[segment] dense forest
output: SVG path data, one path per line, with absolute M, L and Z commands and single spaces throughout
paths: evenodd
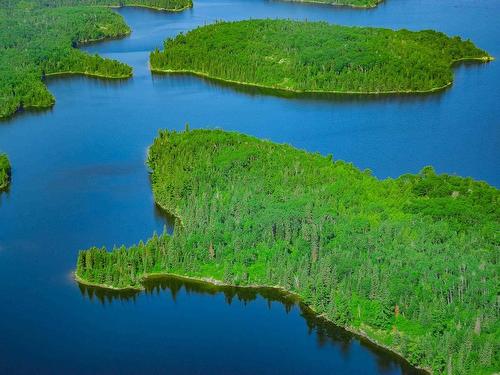
M 331 25 L 323 22 L 307 22 L 265 19 L 234 22 L 220 22 L 199 28 L 165 41 L 164 51 L 154 50 L 149 58 L 153 72 L 185 72 L 233 82 L 301 92 L 377 93 L 431 91 L 448 85 L 453 81 L 452 64 L 458 60 L 471 59 L 490 60 L 489 54 L 475 47 L 473 43 L 430 30 L 415 32 L 404 30 L 394 31 L 388 29 Z
M 297 2 L 312 3 L 316 3 L 332 5 L 339 6 L 349 6 L 359 8 L 374 8 L 384 0 L 285 0 L 288 1 Z
M 54 98 L 42 81 L 45 75 L 57 73 L 76 73 L 111 78 L 124 78 L 132 76 L 132 69 L 125 64 L 85 53 L 75 48 L 78 44 L 94 40 L 119 37 L 131 32 L 120 15 L 104 7 L 81 6 L 75 7 L 62 6 L 58 5 L 139 5 L 173 9 L 181 9 L 185 5 L 190 6 L 192 0 L 147 0 L 133 1 L 95 0 L 82 1 L 78 0 L 40 0 L 34 1 L 0 0 L 0 118 L 11 115 L 21 108 L 38 107 L 48 107 L 54 104 Z
M 259 285 L 278 286 L 299 295 L 311 307 L 337 324 L 357 330 L 399 352 L 412 363 L 440 373 L 491 373 L 500 369 L 498 290 L 498 269 L 500 221 L 499 190 L 485 183 L 450 175 L 439 175 L 429 166 L 416 175 L 404 175 L 396 179 L 380 180 L 346 162 L 243 135 L 213 130 L 190 130 L 181 133 L 161 131 L 149 150 L 148 158 L 155 201 L 162 207 L 177 217 L 174 235 L 154 235 L 150 240 L 127 249 L 121 246 L 110 252 L 101 247 L 79 252 L 76 275 L 80 281 L 116 288 L 141 287 L 144 277 L 153 273 L 170 273 L 211 279 L 234 285 Z
M 0 117 L 11 115 L 20 108 L 52 106 L 55 100 L 42 81 L 44 75 L 62 72 L 78 73 L 113 78 L 131 77 L 132 71 L 130 67 L 119 62 L 87 54 L 74 48 L 78 43 L 106 37 L 117 37 L 131 32 L 122 17 L 104 8 L 49 8 L 15 7 L 17 8 L 0 9 Z
M 10 183 L 11 177 L 11 167 L 10 162 L 6 154 L 4 154 L 0 153 L 0 191 L 1 191 L 7 188 Z

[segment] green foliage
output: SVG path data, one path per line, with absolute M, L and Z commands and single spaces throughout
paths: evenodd
M 47 74 L 69 72 L 115 78 L 129 77 L 132 72 L 131 67 L 116 61 L 102 58 L 96 55 L 90 55 L 72 47 L 86 41 L 124 35 L 130 31 L 120 16 L 107 9 L 86 7 L 88 8 L 22 8 L 0 9 L 0 117 L 11 115 L 20 108 L 39 107 L 48 107 L 54 103 L 54 99 L 41 80 Z
M 450 357 L 454 373 L 471 373 L 483 369 L 496 370 L 500 364 L 494 350 L 499 332 L 496 289 L 500 222 L 499 191 L 485 183 L 466 178 L 436 174 L 430 167 L 415 175 L 406 175 L 396 179 L 379 180 L 344 162 L 235 133 L 203 130 L 191 130 L 181 133 L 162 131 L 150 148 L 148 163 L 153 172 L 151 176 L 155 201 L 178 218 L 173 236 L 163 235 L 128 249 L 122 247 L 111 252 L 95 248 L 79 253 L 76 275 L 85 281 L 116 287 L 139 287 L 144 276 L 157 271 L 212 278 L 238 285 L 263 285 L 278 286 L 298 294 L 313 308 L 338 324 L 363 328 L 401 352 L 413 363 L 442 372 Z M 453 214 L 446 213 L 446 207 L 453 207 Z
M 6 154 L 0 154 L 0 191 L 6 189 L 10 183 L 11 177 L 11 167 L 10 162 Z
M 156 7 L 163 9 L 179 10 L 192 5 L 191 0 L 142 0 L 126 1 L 104 0 L 38 0 L 34 1 L 0 0 L 0 118 L 11 115 L 21 108 L 38 107 L 48 107 L 54 104 L 54 97 L 47 89 L 42 80 L 45 75 L 59 73 L 83 74 L 108 78 L 126 78 L 132 75 L 132 68 L 120 62 L 85 53 L 75 48 L 78 44 L 106 38 L 114 38 L 126 35 L 131 31 L 121 16 L 107 8 L 83 5 L 132 5 Z M 80 5 L 77 7 L 70 7 L 66 5 Z
M 463 41 L 458 37 L 451 38 L 441 33 L 429 30 L 417 32 L 405 30 L 394 31 L 388 29 L 331 25 L 323 22 L 307 22 L 268 19 L 233 22 L 223 22 L 201 27 L 171 39 L 166 40 L 163 51 L 156 50 L 151 53 L 150 61 L 153 72 L 189 72 L 231 82 L 302 92 L 379 93 L 429 91 L 444 87 L 452 82 L 453 77 L 451 66 L 455 61 L 466 59 L 489 59 L 488 54 L 477 48 L 469 41 Z

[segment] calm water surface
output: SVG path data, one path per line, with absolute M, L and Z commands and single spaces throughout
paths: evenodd
M 231 87 L 189 76 L 151 76 L 147 66 L 149 51 L 161 45 L 164 38 L 219 19 L 233 20 L 248 18 L 277 17 L 328 21 L 342 24 L 417 29 L 431 28 L 470 39 L 496 57 L 500 57 L 497 17 L 500 11 L 500 2 L 493 0 L 390 0 L 375 10 L 365 11 L 267 1 L 195 1 L 195 8 L 176 15 L 132 8 L 119 10 L 134 31 L 130 38 L 87 46 L 88 51 L 124 61 L 134 67 L 134 79 L 114 82 L 78 77 L 50 79 L 49 86 L 58 102 L 50 111 L 24 113 L 0 124 L 0 150 L 8 152 L 14 167 L 14 180 L 9 193 L 0 195 L 0 373 L 134 373 L 157 372 L 215 374 L 314 373 L 369 373 L 396 374 L 410 371 L 400 360 L 343 332 L 316 322 L 298 306 L 266 294 L 240 298 L 236 292 L 230 305 L 227 291 L 209 291 L 164 282 L 162 286 L 174 292 L 153 292 L 118 298 L 81 290 L 70 277 L 78 250 L 94 245 L 132 244 L 151 235 L 155 231 L 172 230 L 168 221 L 154 206 L 144 160 L 147 148 L 160 128 L 182 129 L 187 121 L 194 127 L 219 127 L 243 132 L 350 161 L 382 178 L 419 170 L 432 163 L 438 171 L 472 176 L 500 187 L 499 159 L 500 139 L 500 63 L 457 66 L 454 86 L 440 94 L 382 98 L 336 97 L 279 98 L 256 91 Z

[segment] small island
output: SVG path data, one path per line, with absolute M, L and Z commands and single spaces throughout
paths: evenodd
M 157 235 L 128 249 L 121 247 L 109 252 L 103 248 L 93 248 L 79 252 L 75 276 L 79 282 L 111 289 L 142 289 L 144 280 L 152 276 L 175 274 L 226 285 L 275 287 L 294 294 L 322 316 L 402 355 L 412 364 L 439 373 L 491 373 L 500 367 L 494 352 L 498 331 L 496 303 L 498 236 L 500 229 L 499 190 L 485 183 L 450 175 L 439 175 L 429 166 L 417 174 L 404 175 L 396 179 L 379 180 L 367 170 L 360 170 L 350 163 L 244 135 L 216 130 L 188 130 L 184 132 L 161 131 L 147 153 L 153 191 L 156 203 L 177 218 L 173 236 Z
M 313 3 L 329 5 L 338 6 L 346 6 L 354 8 L 363 8 L 365 9 L 370 8 L 374 8 L 384 0 L 283 0 L 286 1 L 294 2 L 309 3 Z
M 129 1 L 99 0 L 64 0 L 47 2 L 43 0 L 28 2 L 13 0 L 0 9 L 0 75 L 0 119 L 12 115 L 20 109 L 51 107 L 55 103 L 55 99 L 43 82 L 44 77 L 60 74 L 77 74 L 112 79 L 129 78 L 132 74 L 132 68 L 120 62 L 85 53 L 75 48 L 81 44 L 105 39 L 122 37 L 129 34 L 130 30 L 121 16 L 107 7 L 114 6 L 145 6 L 155 9 L 179 11 L 192 6 L 192 0 L 139 0 Z
M 453 78 L 452 65 L 458 61 L 473 60 L 484 62 L 492 59 L 486 52 L 478 48 L 470 41 L 464 41 L 458 37 L 449 37 L 442 33 L 429 30 L 417 32 L 377 28 L 337 26 L 322 22 L 308 22 L 264 19 L 233 22 L 219 22 L 199 28 L 165 41 L 163 51 L 156 50 L 151 53 L 150 62 L 152 73 L 187 73 L 232 83 L 295 92 L 360 94 L 421 93 L 437 91 L 451 85 Z
M 11 179 L 11 167 L 10 162 L 6 154 L 4 154 L 0 153 L 0 192 L 7 189 L 10 183 Z

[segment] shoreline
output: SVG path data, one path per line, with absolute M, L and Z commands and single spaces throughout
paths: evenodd
M 271 90 L 278 92 L 300 94 L 321 94 L 344 95 L 367 95 L 371 96 L 382 95 L 413 94 L 427 94 L 442 91 L 449 87 L 454 83 L 451 81 L 442 86 L 424 90 L 407 90 L 373 91 L 350 91 L 328 90 L 301 90 L 290 88 L 275 87 L 273 86 L 256 83 L 245 82 L 216 77 L 206 73 L 188 69 L 161 69 L 153 67 L 149 64 L 151 73 L 158 74 L 187 74 L 225 83 L 257 88 Z M 455 60 L 451 62 L 450 66 L 452 67 L 456 64 L 461 62 L 472 61 L 490 62 L 496 60 L 491 56 L 486 56 L 482 57 L 468 57 Z
M 362 329 L 351 326 L 345 326 L 339 325 L 324 315 L 319 313 L 307 303 L 303 301 L 303 297 L 300 294 L 290 291 L 279 285 L 260 285 L 256 284 L 242 285 L 236 285 L 228 283 L 209 277 L 190 276 L 176 273 L 166 272 L 146 273 L 141 276 L 141 287 L 128 286 L 120 288 L 111 286 L 106 284 L 102 284 L 90 282 L 83 279 L 74 271 L 73 275 L 76 282 L 88 286 L 117 292 L 124 291 L 132 291 L 141 292 L 145 291 L 144 282 L 149 280 L 170 278 L 210 285 L 221 288 L 225 287 L 247 289 L 268 289 L 276 291 L 280 293 L 284 296 L 288 296 L 292 297 L 316 317 L 345 330 L 356 336 L 361 340 L 365 340 L 371 344 L 386 350 L 399 357 L 413 367 L 432 375 L 432 370 L 425 368 L 410 364 L 404 356 L 394 348 L 380 342 Z
M 81 75 L 83 76 L 103 79 L 118 80 L 130 79 L 133 75 L 133 69 L 130 74 L 117 76 L 113 76 L 95 73 L 74 71 L 64 71 L 41 74 L 40 78 L 42 82 L 48 77 Z M 5 115 L 0 115 L 0 120 L 6 120 L 13 117 L 18 113 L 22 111 L 50 109 L 55 105 L 56 101 L 52 94 L 52 102 L 47 104 L 39 104 L 21 105 L 14 111 Z M 73 47 L 74 49 L 78 49 L 82 46 L 103 41 L 116 40 L 130 36 L 133 30 L 129 29 L 126 33 L 113 36 L 104 36 L 99 38 L 77 41 Z
M 134 287 L 130 286 L 121 288 L 111 286 L 111 285 L 96 283 L 90 282 L 78 276 L 78 275 L 75 270 L 72 274 L 75 281 L 80 284 L 92 287 L 116 291 L 128 291 L 126 290 L 133 291 L 142 291 L 145 289 L 142 287 Z
M 128 37 L 132 34 L 132 31 L 128 25 L 126 25 L 128 29 L 125 33 L 122 34 L 118 34 L 114 36 L 104 36 L 97 38 L 91 39 L 87 39 L 76 41 L 76 42 L 73 48 L 78 49 L 83 46 L 104 41 L 119 40 Z
M 96 73 L 77 71 L 62 71 L 42 74 L 42 80 L 46 77 L 56 76 L 71 75 L 84 75 L 90 77 L 102 78 L 109 79 L 125 79 L 129 78 L 133 76 L 133 70 L 131 70 L 130 74 L 124 75 L 114 76 Z M 125 38 L 131 35 L 132 31 L 127 24 L 128 29 L 125 33 L 112 36 L 104 36 L 97 38 L 80 40 L 76 42 L 73 48 L 78 49 L 83 46 L 104 41 L 117 40 Z
M 185 227 L 184 226 L 182 219 L 178 213 L 173 211 L 173 210 L 159 203 L 158 201 L 154 200 L 154 203 L 162 210 L 169 215 L 176 219 L 179 223 L 181 227 Z M 154 191 L 153 194 L 154 196 Z M 175 231 L 175 226 L 174 229 Z
M 140 286 L 128 286 L 120 288 L 105 284 L 90 282 L 80 277 L 75 270 L 72 273 L 76 282 L 88 286 L 117 292 L 134 291 L 139 293 L 145 291 L 144 281 L 165 278 L 174 278 L 191 282 L 196 282 L 211 285 L 217 287 L 225 287 L 255 289 L 270 289 L 283 294 L 283 296 L 291 296 L 306 309 L 316 317 L 345 330 L 356 336 L 361 340 L 365 340 L 375 346 L 386 350 L 399 357 L 409 365 L 428 374 L 432 374 L 433 370 L 416 365 L 412 365 L 398 350 L 380 342 L 379 340 L 371 336 L 360 328 L 339 325 L 325 315 L 318 313 L 315 309 L 305 302 L 303 297 L 298 293 L 290 291 L 279 285 L 259 285 L 255 284 L 243 285 L 236 285 L 224 282 L 211 277 L 190 276 L 171 272 L 162 272 L 146 273 L 140 276 Z M 181 218 L 170 209 L 161 204 L 154 198 L 155 203 L 163 210 L 178 219 L 179 223 L 183 226 Z M 149 156 L 149 147 L 147 152 Z

